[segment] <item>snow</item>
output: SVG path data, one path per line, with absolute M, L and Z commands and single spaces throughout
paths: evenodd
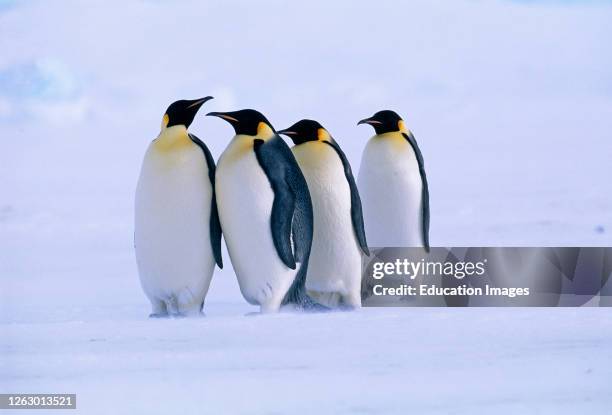
M 226 269 L 215 272 L 202 320 L 148 320 L 149 306 L 137 279 L 133 248 L 133 195 L 141 160 L 148 142 L 157 134 L 164 109 L 174 99 L 214 95 L 202 112 L 253 107 L 262 111 L 280 129 L 304 117 L 319 119 L 339 142 L 356 172 L 370 129 L 355 123 L 385 106 L 400 112 L 415 135 L 425 158 L 430 187 L 432 212 L 431 239 L 434 246 L 608 246 L 612 244 L 612 153 L 611 2 L 602 1 L 523 1 L 383 2 L 316 1 L 288 6 L 279 2 L 170 2 L 162 0 L 112 2 L 0 2 L 0 392 L 75 392 L 80 413 L 415 413 L 422 414 L 609 413 L 612 339 L 608 309 L 364 309 L 359 312 L 305 315 L 244 316 L 255 309 L 243 301 L 226 251 Z M 218 158 L 232 134 L 227 125 L 199 115 L 191 128 Z
M 604 414 L 612 403 L 607 384 L 612 375 L 612 334 L 609 329 L 612 318 L 608 310 L 597 308 L 571 309 L 364 309 L 358 312 L 308 315 L 287 313 L 262 316 L 242 316 L 251 309 L 241 304 L 214 302 L 208 306 L 208 318 L 173 320 L 145 320 L 142 307 L 131 305 L 112 307 L 96 306 L 41 309 L 17 323 L 3 321 L 2 353 L 5 358 L 0 389 L 4 391 L 77 393 L 77 406 L 82 413 L 295 413 L 397 413 L 440 414 L 507 413 Z

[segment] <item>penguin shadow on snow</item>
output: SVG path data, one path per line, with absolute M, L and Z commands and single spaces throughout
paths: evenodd
M 287 315 L 315 315 L 326 314 L 341 313 L 357 311 L 361 308 L 357 307 L 353 307 L 348 305 L 340 305 L 337 307 L 331 307 L 318 303 L 319 307 L 314 307 L 310 309 L 304 309 L 304 308 L 294 304 L 288 304 L 280 307 L 280 308 L 277 312 L 273 313 L 258 311 L 249 312 L 242 315 L 245 317 L 258 317 L 282 314 Z

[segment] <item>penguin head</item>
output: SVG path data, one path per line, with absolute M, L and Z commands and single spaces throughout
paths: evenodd
M 192 100 L 181 100 L 173 102 L 167 109 L 163 117 L 162 124 L 162 130 L 177 125 L 182 125 L 188 129 L 200 107 L 207 101 L 214 98 L 211 95 L 206 97 Z
M 376 134 L 381 134 L 391 132 L 405 132 L 406 130 L 403 119 L 395 112 L 390 110 L 383 110 L 374 114 L 372 117 L 364 119 L 358 122 L 357 125 L 364 124 L 370 124 L 375 130 Z
M 279 134 L 287 135 L 293 142 L 296 145 L 311 141 L 328 141 L 332 139 L 330 135 L 324 127 L 317 121 L 306 119 L 299 121 L 290 127 L 289 128 L 278 131 Z
M 257 136 L 265 133 L 270 134 L 274 134 L 275 130 L 265 116 L 256 110 L 250 109 L 243 109 L 243 110 L 228 112 L 211 112 L 205 115 L 210 116 L 215 116 L 223 119 L 230 123 L 234 129 L 236 135 L 242 135 Z

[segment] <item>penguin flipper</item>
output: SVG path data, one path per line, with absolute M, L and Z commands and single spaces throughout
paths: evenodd
M 271 144 L 275 145 L 279 154 L 282 158 L 285 169 L 285 179 L 295 199 L 295 207 L 292 220 L 293 250 L 296 261 L 301 263 L 303 269 L 307 267 L 311 248 L 313 236 L 313 209 L 310 195 L 306 180 L 292 152 L 285 142 L 277 135 L 275 140 L 271 140 Z
M 350 188 L 351 204 L 351 212 L 352 222 L 356 237 L 361 249 L 365 255 L 369 255 L 369 251 L 366 239 L 361 201 L 357 186 L 354 178 L 350 164 L 346 156 L 337 143 L 330 141 L 325 141 L 323 142 L 331 146 L 336 152 L 341 160 L 346 178 Z
M 255 140 L 254 147 L 258 162 L 266 174 L 274 191 L 275 197 L 272 212 L 272 236 L 279 256 L 288 267 L 295 269 L 295 260 L 301 263 L 300 268 L 282 303 L 295 303 L 307 308 L 312 301 L 306 294 L 305 286 L 307 270 L 313 235 L 313 210 L 310 195 L 306 181 L 288 145 L 277 135 L 266 142 L 262 140 Z M 288 209 L 279 212 L 275 215 L 275 205 L 289 204 L 286 199 L 292 201 Z M 293 261 L 288 264 L 283 256 L 289 257 Z M 291 247 L 291 234 L 293 234 L 293 251 Z
M 295 178 L 291 179 L 291 186 L 296 196 L 296 204 L 292 224 L 292 231 L 295 260 L 303 264 L 308 263 L 311 247 L 313 235 L 313 211 L 312 204 L 306 182 L 298 165 L 296 164 L 297 171 L 292 174 Z M 303 180 L 302 184 L 298 186 L 299 176 Z
M 267 143 L 263 140 L 257 138 L 254 142 L 254 149 L 258 162 L 264 171 L 269 181 L 274 193 L 274 199 L 271 214 L 271 229 L 273 241 L 278 254 L 280 258 L 286 266 L 292 269 L 296 269 L 296 263 L 291 243 L 292 221 L 295 208 L 295 195 L 290 186 L 287 180 L 286 163 L 279 153 L 277 146 L 270 142 Z M 269 141 L 274 141 L 274 138 Z
M 208 174 L 212 187 L 212 189 L 210 223 L 210 237 L 211 245 L 215 261 L 221 270 L 223 266 L 221 248 L 221 242 L 222 230 L 219 217 L 215 191 L 215 183 L 216 165 L 213 157 L 205 143 L 193 134 L 189 133 L 189 137 L 194 143 L 200 147 L 204 154 L 208 168 Z
M 419 166 L 419 170 L 422 182 L 422 227 L 424 246 L 427 253 L 430 249 L 429 240 L 430 214 L 428 183 L 424 166 L 424 160 L 415 138 L 412 133 L 407 134 L 405 133 L 401 133 L 410 144 L 415 154 Z

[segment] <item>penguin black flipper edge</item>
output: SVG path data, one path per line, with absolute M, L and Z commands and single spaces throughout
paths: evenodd
M 358 190 L 350 165 L 344 153 L 338 145 L 334 142 L 325 140 L 324 143 L 330 145 L 337 153 L 342 163 L 347 181 L 349 185 L 351 197 L 351 214 L 353 227 L 360 247 L 364 254 L 369 255 L 369 250 L 366 239 L 362 209 L 361 199 Z
M 424 166 L 424 160 L 422 154 L 412 133 L 409 134 L 402 132 L 402 134 L 409 143 L 415 153 L 419 168 L 419 170 L 422 182 L 422 227 L 424 247 L 427 253 L 430 249 L 429 240 L 430 212 L 428 184 Z
M 194 143 L 200 147 L 204 154 L 208 168 L 208 174 L 212 187 L 212 191 L 210 221 L 210 237 L 213 254 L 216 262 L 219 268 L 223 268 L 221 245 L 222 230 L 219 217 L 215 193 L 215 178 L 216 168 L 214 159 L 205 143 L 193 134 L 189 133 L 189 137 Z
M 311 301 L 305 293 L 305 284 L 313 234 L 313 212 L 312 203 L 306 181 L 290 149 L 280 137 L 276 136 L 267 141 L 257 139 L 254 143 L 254 149 L 258 161 L 269 180 L 275 195 L 271 215 L 271 228 L 274 243 L 280 258 L 289 268 L 296 269 L 296 261 L 301 263 L 300 268 L 292 285 L 286 294 L 283 304 L 294 303 L 308 306 Z M 293 235 L 293 250 L 291 244 L 291 235 Z
M 286 166 L 278 150 L 279 146 L 275 145 L 276 136 L 267 143 L 263 140 L 259 139 L 254 140 L 254 149 L 258 162 L 264 171 L 269 181 L 274 193 L 274 199 L 271 214 L 271 230 L 274 244 L 278 254 L 281 259 L 286 266 L 292 269 L 296 269 L 296 263 L 291 243 L 292 221 L 296 203 L 295 196 L 287 180 Z

